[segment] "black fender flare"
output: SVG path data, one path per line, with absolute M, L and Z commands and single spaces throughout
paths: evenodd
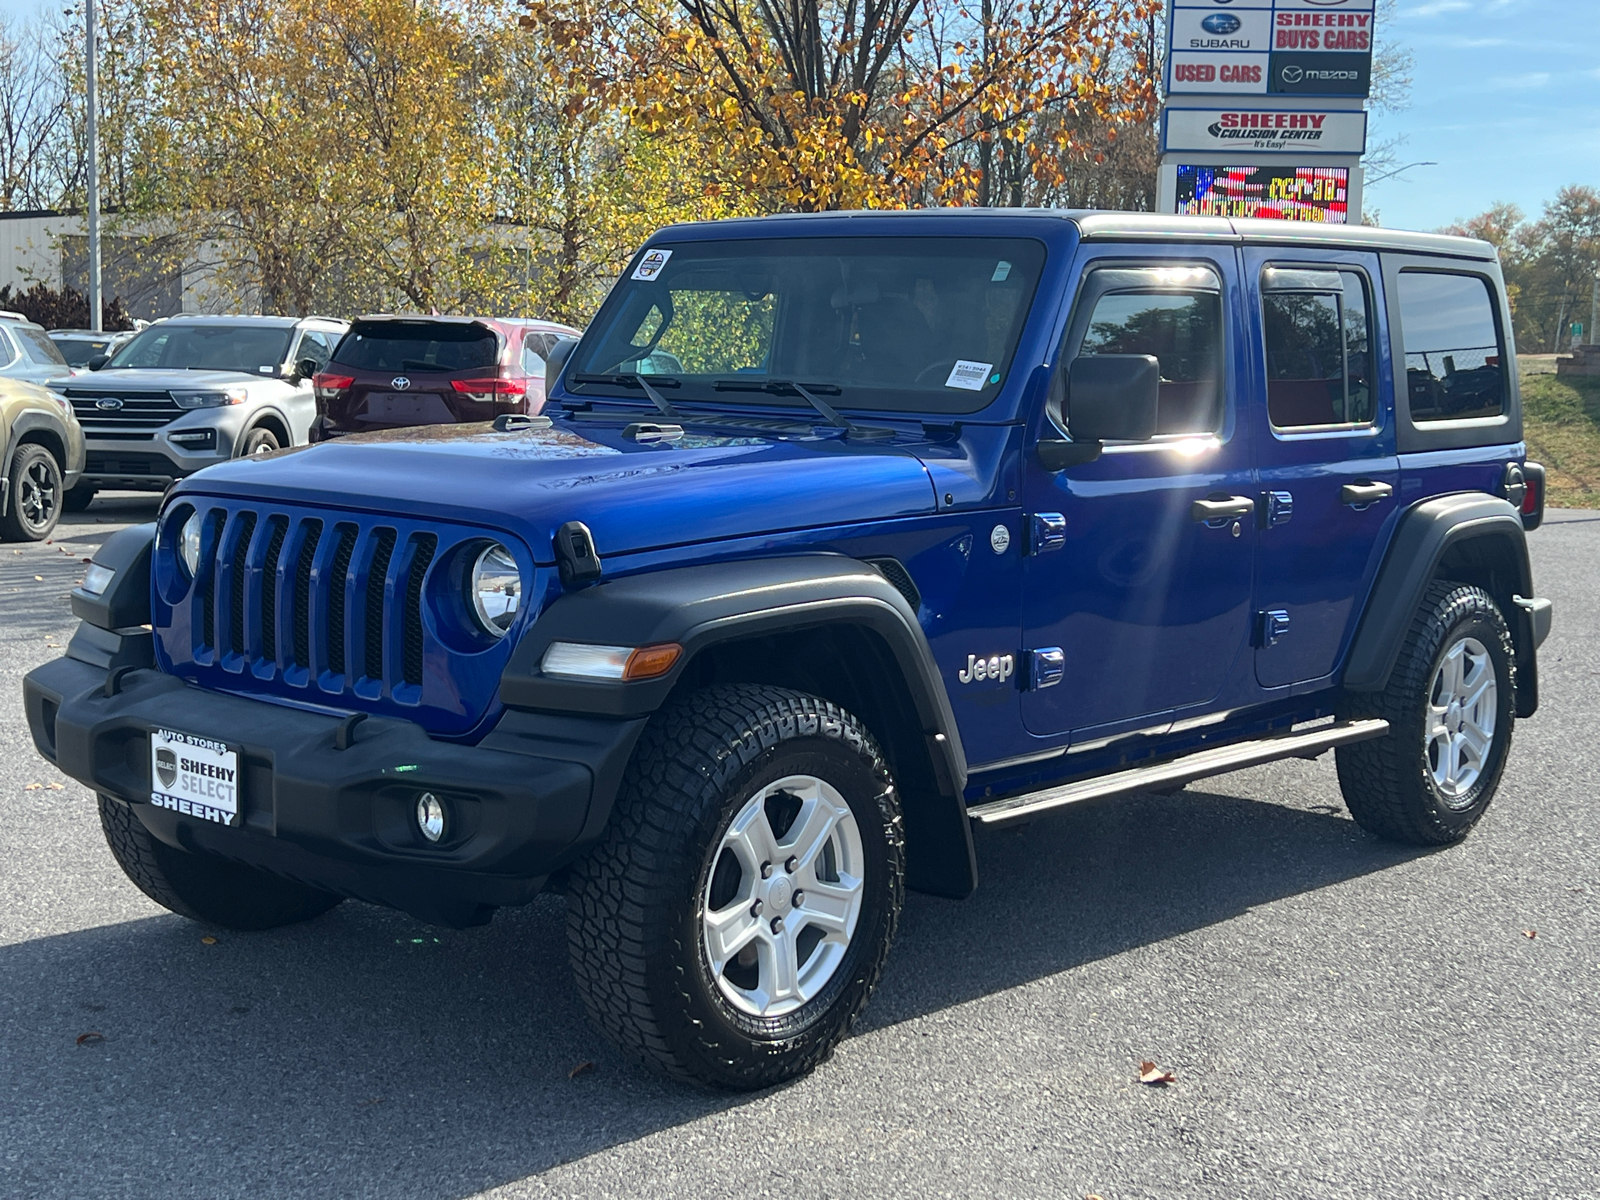
M 689 566 L 625 576 L 565 593 L 538 617 L 516 647 L 501 680 L 500 697 L 507 708 L 630 719 L 647 717 L 661 707 L 698 657 L 713 647 L 734 641 L 840 625 L 853 626 L 874 636 L 888 652 L 899 679 L 885 679 L 885 686 L 900 687 L 911 702 L 935 795 L 902 794 L 911 864 L 911 887 L 960 899 L 976 886 L 975 854 L 963 796 L 968 766 L 948 696 L 924 632 L 904 597 L 873 567 L 843 555 L 818 553 Z M 545 676 L 539 667 L 547 649 L 555 641 L 634 646 L 679 643 L 685 650 L 672 670 L 658 679 L 625 683 L 588 682 Z M 586 835 L 595 837 L 609 815 L 621 769 L 606 772 L 609 795 L 597 790 Z
M 0 478 L 8 481 L 15 456 L 20 446 L 29 440 L 28 433 L 47 432 L 59 445 L 58 463 L 62 472 L 64 489 L 72 487 L 83 472 L 84 463 L 80 460 L 75 468 L 71 460 L 74 444 L 64 421 L 53 413 L 34 409 L 28 409 L 19 413 L 13 421 L 9 435 L 0 446 Z M 9 485 L 0 491 L 0 513 L 4 512 L 9 501 Z M 56 447 L 46 446 L 55 453 Z
M 1348 657 L 1342 681 L 1345 690 L 1358 692 L 1379 691 L 1386 686 L 1417 608 L 1429 583 L 1438 576 L 1446 557 L 1470 544 L 1490 556 L 1503 580 L 1504 595 L 1496 595 L 1511 629 L 1518 667 L 1517 715 L 1530 717 L 1538 706 L 1536 650 L 1541 637 L 1533 609 L 1517 600 L 1534 600 L 1532 572 L 1521 513 L 1505 499 L 1479 492 L 1442 495 L 1419 503 L 1402 515 L 1371 590 Z

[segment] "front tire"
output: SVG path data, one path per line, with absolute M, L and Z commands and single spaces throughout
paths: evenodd
M 273 452 L 281 448 L 281 444 L 277 436 L 272 430 L 265 428 L 255 428 L 248 433 L 240 450 L 240 457 L 249 457 Z
M 101 794 L 98 798 L 102 826 L 112 854 L 132 882 L 152 900 L 179 915 L 203 923 L 241 931 L 259 931 L 305 921 L 325 913 L 341 902 L 341 897 L 272 874 L 256 868 L 207 855 L 193 854 L 174 848 L 154 837 L 138 818 L 131 805 Z
M 764 1088 L 807 1073 L 831 1054 L 871 995 L 894 937 L 903 900 L 904 842 L 897 794 L 879 748 L 856 718 L 823 699 L 772 686 L 726 685 L 697 691 L 657 715 L 647 728 L 627 770 L 605 839 L 571 871 L 568 904 L 569 947 L 576 981 L 591 1017 L 612 1040 L 668 1075 L 737 1091 Z
M 1388 840 L 1419 845 L 1441 845 L 1463 840 L 1482 816 L 1495 794 L 1509 753 L 1515 716 L 1515 656 L 1506 620 L 1492 597 L 1480 587 L 1436 580 L 1424 596 L 1385 690 L 1351 708 L 1350 716 L 1384 718 L 1391 728 L 1385 737 L 1338 748 L 1336 755 L 1341 790 L 1353 818 L 1366 830 Z
M 0 541 L 38 541 L 47 537 L 55 528 L 60 518 L 64 492 L 60 465 L 47 448 L 36 443 L 25 443 L 17 448 L 11 467 L 8 503 L 4 514 L 0 516 Z

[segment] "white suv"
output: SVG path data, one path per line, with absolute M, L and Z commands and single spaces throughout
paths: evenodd
M 86 436 L 88 459 L 82 483 L 67 497 L 68 509 L 83 509 L 100 488 L 162 490 L 172 481 L 224 460 L 305 443 L 316 411 L 311 376 L 325 364 L 349 323 L 337 319 L 258 316 L 182 316 L 155 321 L 108 358 L 90 359 L 90 373 L 50 383 L 70 401 Z

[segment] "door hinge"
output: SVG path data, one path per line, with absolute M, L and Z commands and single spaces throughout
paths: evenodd
M 1062 549 L 1065 545 L 1067 520 L 1064 514 L 1055 512 L 1034 513 L 1029 523 L 1029 532 L 1028 553 L 1035 555 Z
M 1280 490 L 1275 490 L 1264 493 L 1263 514 L 1264 525 L 1269 528 L 1287 523 L 1293 516 L 1294 500 L 1291 492 Z
M 1060 647 L 1047 647 L 1028 651 L 1028 671 L 1026 686 L 1031 690 L 1039 690 L 1060 684 L 1064 676 L 1064 650 Z
M 1289 611 L 1282 609 L 1260 611 L 1257 618 L 1258 630 L 1257 644 L 1262 648 L 1271 647 L 1287 634 L 1290 624 Z

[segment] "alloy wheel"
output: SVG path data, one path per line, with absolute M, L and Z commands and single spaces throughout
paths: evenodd
M 1430 685 L 1428 717 L 1425 734 L 1425 757 L 1434 783 L 1446 805 L 1455 810 L 1471 805 L 1469 794 L 1485 770 L 1495 738 L 1498 688 L 1494 664 L 1485 645 L 1470 635 L 1456 640 L 1443 654 Z

